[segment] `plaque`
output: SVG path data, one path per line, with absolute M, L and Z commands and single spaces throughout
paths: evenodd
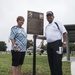
M 39 12 L 29 11 L 28 10 L 27 17 L 27 34 L 32 34 L 43 35 L 43 26 L 44 18 L 44 14 Z

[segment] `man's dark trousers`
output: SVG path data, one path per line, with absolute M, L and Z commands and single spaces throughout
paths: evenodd
M 51 71 L 51 75 L 62 75 L 62 53 L 59 52 L 60 49 L 58 48 L 62 48 L 62 44 L 61 40 L 57 40 L 57 41 L 50 43 L 47 44 L 47 52 L 48 56 L 49 66 Z

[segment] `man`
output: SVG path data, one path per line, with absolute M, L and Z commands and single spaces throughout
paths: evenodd
M 49 66 L 51 71 L 51 75 L 62 75 L 62 55 L 63 51 L 62 47 L 65 48 L 66 46 L 66 42 L 67 32 L 64 26 L 64 24 L 63 26 L 60 22 L 56 21 L 58 22 L 54 21 L 54 13 L 52 11 L 48 11 L 46 14 L 47 21 L 50 23 L 46 26 L 45 31 L 45 36 L 38 35 L 37 38 L 40 39 L 46 39 L 47 41 L 47 52 L 48 56 Z M 62 40 L 63 38 L 63 42 Z
M 26 51 L 27 39 L 27 34 L 25 32 L 24 28 L 22 26 L 24 23 L 24 18 L 22 16 L 18 16 L 17 19 L 17 25 L 13 26 L 11 29 L 10 38 L 12 45 L 11 53 L 12 55 L 12 75 L 21 75 L 21 68 L 23 64 Z

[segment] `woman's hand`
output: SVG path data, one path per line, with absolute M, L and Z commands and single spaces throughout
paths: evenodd
M 17 45 L 14 45 L 14 50 L 17 51 L 18 51 L 18 49 Z

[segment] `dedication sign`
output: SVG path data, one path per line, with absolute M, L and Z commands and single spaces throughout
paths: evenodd
M 37 12 L 29 11 L 28 10 L 27 17 L 27 34 L 34 34 L 43 35 L 43 27 L 44 15 L 45 14 Z

